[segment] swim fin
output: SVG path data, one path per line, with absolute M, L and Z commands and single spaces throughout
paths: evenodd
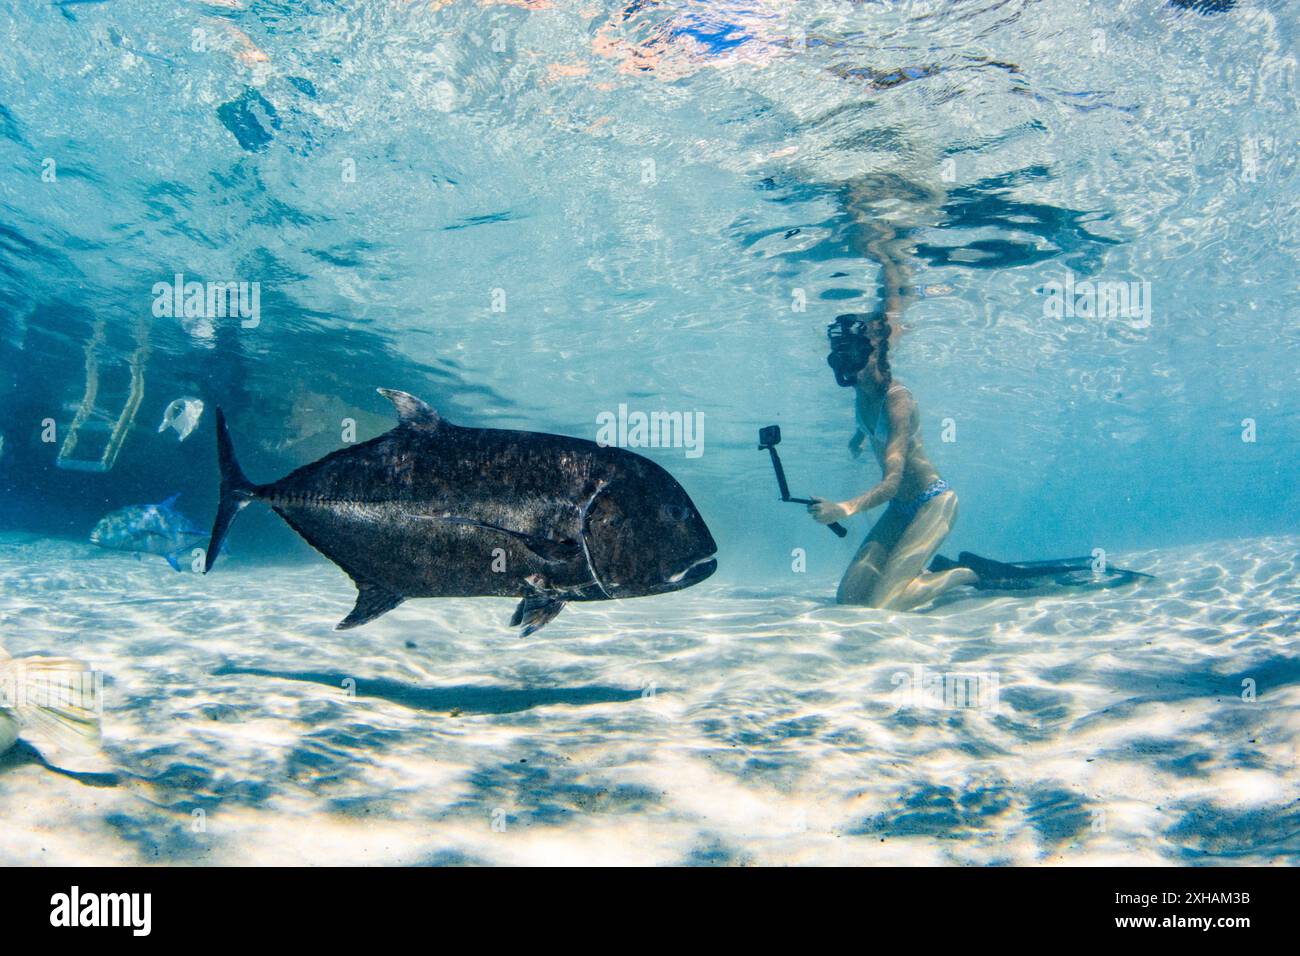
M 940 572 L 963 566 L 974 571 L 979 579 L 973 587 L 983 590 L 1026 590 L 1053 584 L 1060 586 L 1102 589 L 1119 586 L 1152 576 L 1144 573 L 1108 566 L 1104 572 L 1093 572 L 1093 558 L 1089 556 L 1024 562 L 1001 562 L 967 552 L 961 552 L 955 561 L 938 554 L 930 562 L 929 571 Z

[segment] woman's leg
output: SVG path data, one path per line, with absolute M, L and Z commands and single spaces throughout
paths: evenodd
M 956 568 L 940 573 L 928 572 L 924 569 L 950 531 L 958 512 L 958 499 L 954 492 L 948 491 L 922 504 L 892 548 L 871 592 L 870 605 L 879 609 L 908 610 L 923 605 L 953 587 L 975 583 L 977 576 L 968 568 Z
M 888 561 L 890 552 L 907 526 L 906 520 L 896 508 L 890 506 L 876 523 L 853 558 L 840 583 L 837 595 L 837 602 L 842 604 L 871 605 L 871 594 Z

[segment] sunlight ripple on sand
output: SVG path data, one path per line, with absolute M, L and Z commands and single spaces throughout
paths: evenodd
M 351 583 L 325 562 L 269 568 L 235 560 L 205 578 L 81 545 L 12 535 L 0 537 L 3 643 L 10 654 L 76 654 L 106 672 L 104 739 L 117 779 L 76 777 L 43 766 L 21 746 L 0 757 L 0 813 L 8 823 L 0 864 L 301 863 L 915 864 L 936 863 L 1294 863 L 1300 847 L 1300 660 L 1294 648 L 1300 612 L 1296 538 L 1274 538 L 1123 555 L 1120 564 L 1157 572 L 1158 580 L 1125 590 L 1017 598 L 972 597 L 914 615 L 835 607 L 826 599 L 797 596 L 807 580 L 738 586 L 718 579 L 674 596 L 569 607 L 551 626 L 526 640 L 507 627 L 511 600 L 411 601 L 363 630 L 331 630 L 352 604 Z

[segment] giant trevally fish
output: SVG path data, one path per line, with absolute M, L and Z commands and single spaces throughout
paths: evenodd
M 221 495 L 204 570 L 210 570 L 235 514 L 252 501 L 264 501 L 313 547 L 350 574 L 359 591 L 354 609 L 336 626 L 340 630 L 366 624 L 411 597 L 520 596 L 511 624 L 527 635 L 541 628 L 570 601 L 593 601 L 650 595 L 684 589 L 709 577 L 716 570 L 716 542 L 686 491 L 660 465 L 628 451 L 562 435 L 454 426 L 421 400 L 400 390 L 378 389 L 396 407 L 399 425 L 375 439 L 339 450 L 270 484 L 255 485 L 241 473 L 221 409 L 216 410 Z
M 101 519 L 92 530 L 89 538 L 90 542 L 104 548 L 132 552 L 138 556 L 142 553 L 156 554 L 165 558 L 174 570 L 182 570 L 177 558 L 183 553 L 203 545 L 208 537 L 206 532 L 194 526 L 174 505 L 180 494 L 174 494 L 158 504 L 131 505 L 112 512 Z

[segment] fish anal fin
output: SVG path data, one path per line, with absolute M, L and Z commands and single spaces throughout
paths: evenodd
M 442 423 L 442 418 L 436 410 L 421 399 L 403 391 L 379 387 L 378 392 L 393 403 L 397 412 L 400 424 L 430 429 L 435 428 Z
M 367 623 L 398 606 L 405 598 L 379 585 L 366 581 L 357 581 L 358 594 L 355 606 L 351 612 L 335 626 L 336 630 L 350 629 Z

